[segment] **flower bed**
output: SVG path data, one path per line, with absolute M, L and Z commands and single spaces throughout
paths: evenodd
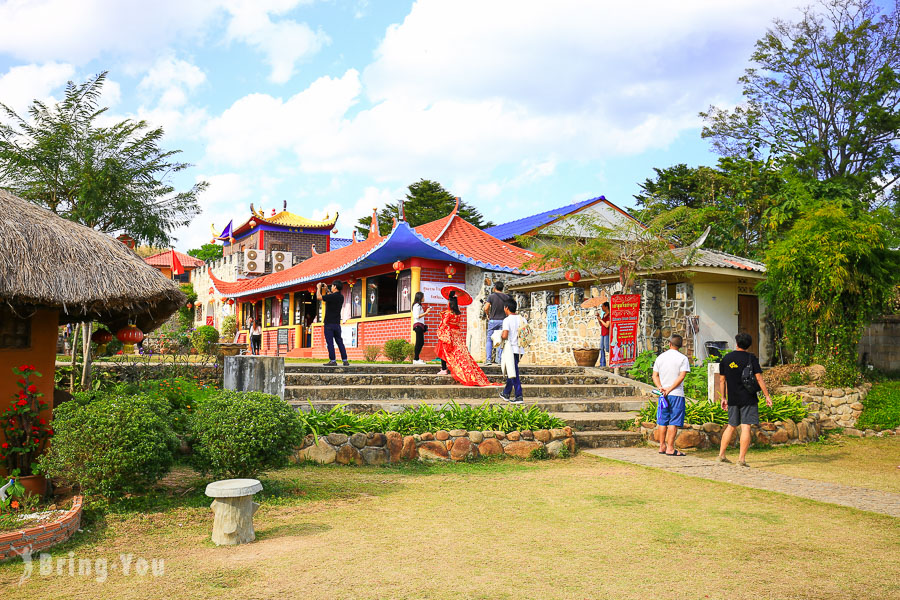
M 83 504 L 83 499 L 80 495 L 73 498 L 72 507 L 52 522 L 7 533 L 0 533 L 0 561 L 11 559 L 28 552 L 35 554 L 68 540 L 80 527 Z
M 773 422 L 763 422 L 758 426 L 751 426 L 752 442 L 760 445 L 781 445 L 812 442 L 817 440 L 823 429 L 817 415 L 813 415 L 798 422 L 789 419 Z M 703 424 L 687 424 L 677 434 L 675 444 L 678 449 L 718 447 L 721 442 L 721 434 L 726 426 L 718 423 L 705 423 Z M 641 423 L 640 429 L 643 439 L 653 442 L 658 442 L 658 428 L 655 422 L 646 421 Z M 731 443 L 734 447 L 739 444 L 739 431 L 736 431 Z
M 376 465 L 415 460 L 428 460 L 461 461 L 486 456 L 509 456 L 519 458 L 544 457 L 566 457 L 574 454 L 576 445 L 572 429 L 567 426 L 562 428 L 516 431 L 509 432 L 493 431 L 442 430 L 405 436 L 395 431 L 384 433 L 356 433 L 352 435 L 334 433 L 319 437 L 307 435 L 302 446 L 294 456 L 295 461 L 312 461 L 324 464 L 361 464 Z

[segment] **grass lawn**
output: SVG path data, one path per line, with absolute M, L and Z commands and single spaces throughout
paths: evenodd
M 824 441 L 810 444 L 761 448 L 751 448 L 747 456 L 747 461 L 752 467 L 798 477 L 900 493 L 900 436 L 865 438 L 856 438 L 832 435 Z M 696 452 L 696 456 L 713 459 L 719 452 L 715 448 Z M 729 454 L 735 459 L 736 451 L 730 449 Z
M 879 429 L 888 429 L 900 427 L 900 381 L 886 381 L 874 384 L 863 403 L 864 409 L 858 420 L 856 427 L 862 429 L 870 428 Z
M 21 563 L 0 565 L 0 582 L 6 597 L 101 599 L 196 598 L 479 598 L 502 599 L 561 598 L 623 599 L 636 598 L 884 598 L 900 596 L 900 519 L 578 455 L 572 460 L 522 463 L 508 460 L 449 465 L 357 468 L 298 466 L 279 471 L 263 480 L 262 507 L 256 516 L 257 542 L 237 547 L 214 547 L 209 540 L 211 516 L 201 483 L 186 469 L 169 477 L 167 488 L 152 496 L 123 502 L 83 526 L 86 531 L 53 552 L 56 557 L 105 558 L 119 566 L 121 553 L 147 559 L 165 559 L 165 573 L 159 577 L 128 575 L 110 567 L 108 580 L 101 584 L 86 576 L 35 575 L 21 588 L 15 587 L 23 570 Z

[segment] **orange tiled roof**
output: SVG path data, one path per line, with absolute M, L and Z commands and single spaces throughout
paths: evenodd
M 172 268 L 171 249 L 163 252 L 144 258 L 145 263 L 157 268 Z M 201 260 L 180 252 L 174 251 L 181 264 L 185 269 L 203 266 L 205 263 Z

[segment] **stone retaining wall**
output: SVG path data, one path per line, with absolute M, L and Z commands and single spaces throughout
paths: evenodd
M 776 389 L 774 393 L 781 394 L 792 394 L 798 396 L 811 413 L 817 413 L 823 427 L 827 429 L 838 427 L 853 427 L 863 409 L 863 401 L 871 388 L 871 383 L 866 383 L 859 387 L 853 388 L 825 388 L 808 385 L 804 386 L 782 386 Z
M 779 445 L 814 442 L 824 429 L 816 414 L 797 423 L 791 420 L 763 423 L 758 426 L 751 426 L 751 441 L 760 445 Z M 721 435 L 726 426 L 713 423 L 706 423 L 702 425 L 686 425 L 677 433 L 675 445 L 678 449 L 718 447 L 721 442 Z M 642 422 L 640 430 L 643 438 L 648 441 L 658 442 L 657 434 L 659 430 L 655 422 Z M 739 441 L 739 432 L 735 432 L 730 445 L 737 446 Z
M 0 534 L 0 562 L 17 557 L 26 552 L 34 554 L 66 541 L 77 531 L 80 525 L 83 505 L 83 497 L 77 495 L 73 500 L 73 505 L 57 521 L 13 532 Z
M 293 458 L 296 462 L 308 460 L 324 464 L 361 464 L 376 465 L 415 460 L 448 460 L 459 461 L 486 456 L 506 455 L 521 458 L 528 458 L 535 449 L 545 448 L 551 457 L 574 454 L 576 445 L 574 435 L 570 427 L 559 429 L 514 432 L 453 430 L 402 436 L 396 432 L 367 434 L 361 433 L 350 435 L 334 433 L 316 438 L 312 435 L 307 436 L 302 447 L 296 452 Z

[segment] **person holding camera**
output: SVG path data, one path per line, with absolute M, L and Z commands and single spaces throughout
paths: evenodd
M 337 343 L 344 366 L 350 366 L 342 337 L 341 324 L 341 316 L 344 300 L 342 292 L 343 285 L 342 281 L 334 281 L 331 286 L 329 294 L 325 283 L 318 283 L 316 298 L 325 303 L 325 312 L 323 320 L 323 331 L 330 360 L 324 366 L 337 366 L 334 344 Z
M 737 427 L 741 427 L 738 465 L 747 467 L 746 456 L 751 440 L 751 425 L 759 425 L 758 391 L 763 391 L 767 406 L 772 407 L 772 400 L 763 380 L 762 373 L 758 358 L 748 350 L 752 344 L 752 337 L 746 333 L 738 333 L 735 337 L 737 349 L 725 355 L 720 362 L 720 373 L 717 377 L 717 392 L 723 409 L 728 411 L 728 424 L 722 435 L 720 451 L 717 461 L 727 463 L 731 462 L 725 457 L 727 448 Z

